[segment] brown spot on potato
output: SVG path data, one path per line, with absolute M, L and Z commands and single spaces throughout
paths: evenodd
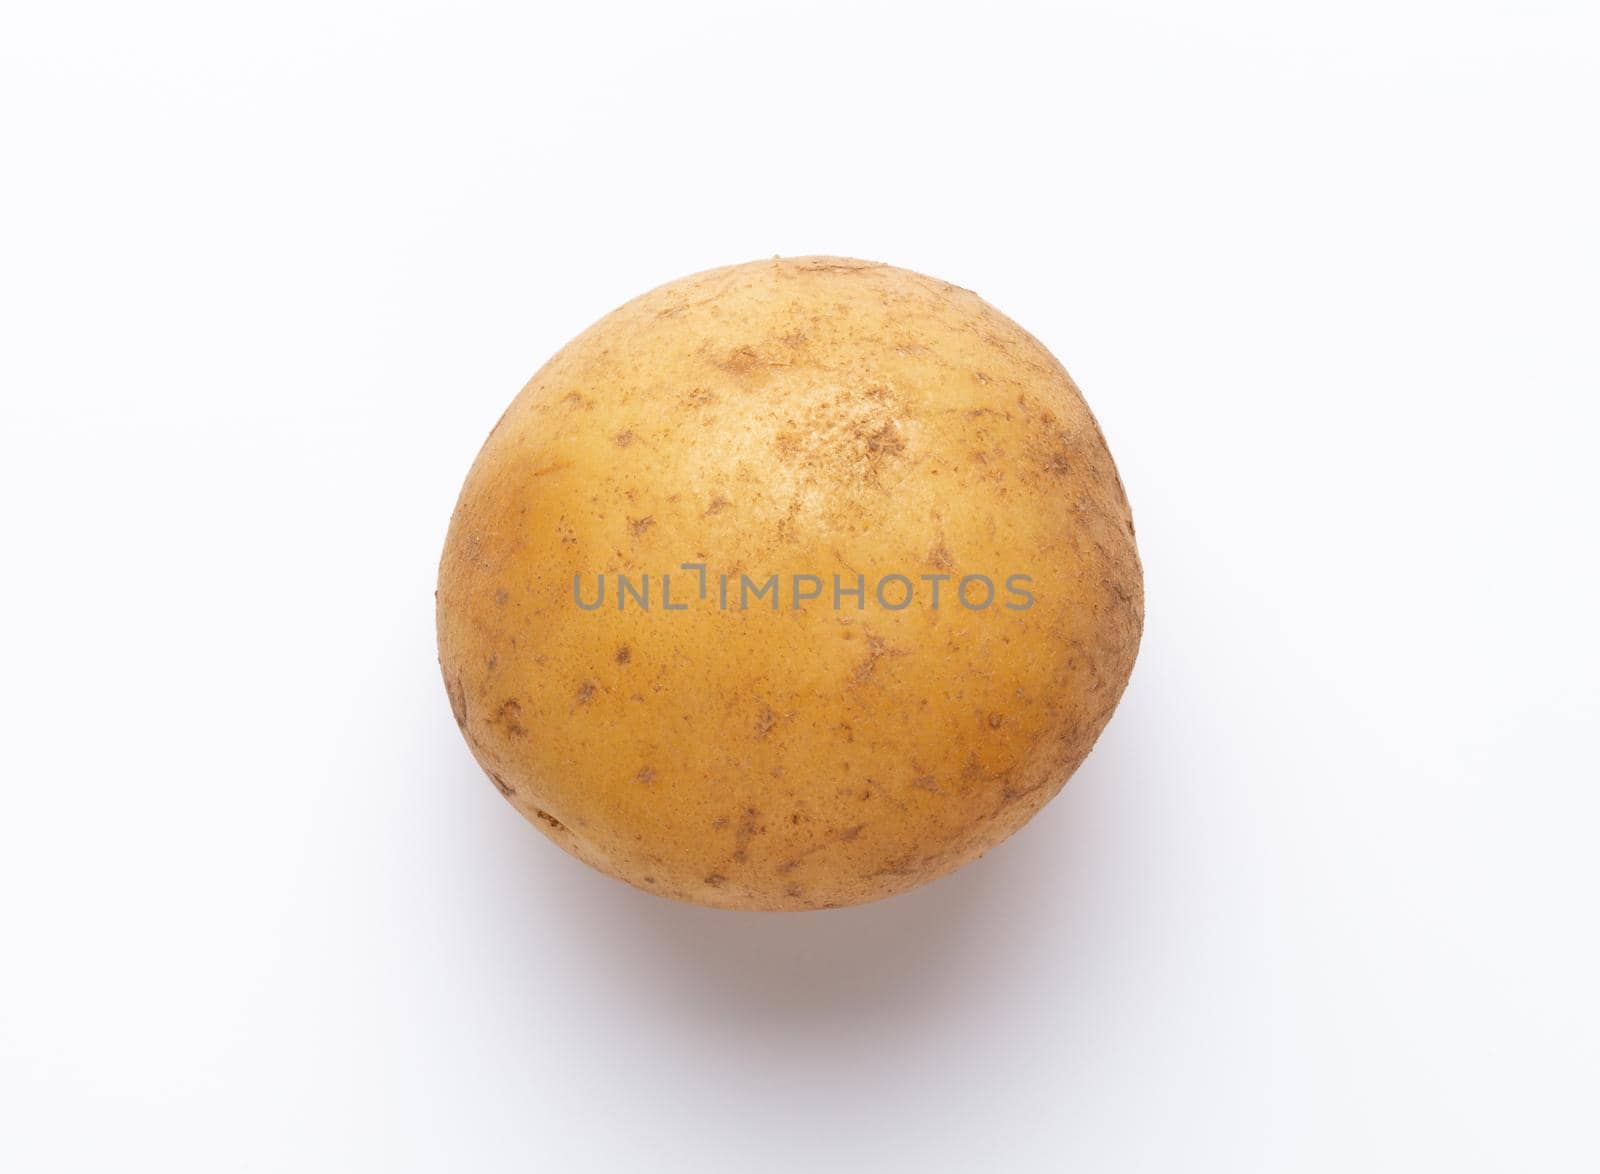
M 866 824 L 858 824 L 836 832 L 813 844 L 798 854 L 790 858 L 780 865 L 778 870 L 780 874 L 786 874 L 797 868 L 811 856 L 836 844 L 853 842 L 865 828 Z
M 593 682 L 585 681 L 580 686 L 575 695 L 576 704 L 581 705 L 587 704 L 592 698 L 597 691 L 597 687 Z
M 740 822 L 736 832 L 735 848 L 732 857 L 734 861 L 742 862 L 746 861 L 748 846 L 751 840 L 766 830 L 758 824 L 759 812 L 753 808 L 746 808 L 741 816 Z
M 623 645 L 617 649 L 614 659 L 617 664 L 628 664 L 631 660 L 631 648 L 627 645 Z
M 447 678 L 446 683 L 447 692 L 454 720 L 460 729 L 466 731 L 466 708 L 464 691 L 459 676 Z
M 858 430 L 858 437 L 863 435 L 868 452 L 875 459 L 881 456 L 898 455 L 905 451 L 906 443 L 894 421 L 889 420 L 870 432 Z
M 520 722 L 521 704 L 515 699 L 508 699 L 501 704 L 493 721 L 500 725 L 512 736 L 522 736 L 527 732 Z
M 567 831 L 564 824 L 549 813 L 541 809 L 536 809 L 534 813 L 536 819 L 545 824 L 553 830 L 561 832 Z
M 882 637 L 869 632 L 866 637 L 868 646 L 867 657 L 857 664 L 852 671 L 852 683 L 858 685 L 863 684 L 873 676 L 878 664 L 884 657 L 901 655 L 900 650 L 892 649 Z
M 630 428 L 617 434 L 614 438 L 614 443 L 619 447 L 625 448 L 632 444 L 635 439 L 635 434 Z
M 762 364 L 762 359 L 752 347 L 745 345 L 735 349 L 718 359 L 714 360 L 714 365 L 722 370 L 735 375 L 745 375 Z
M 786 264 L 798 270 L 810 272 L 820 272 L 854 274 L 872 270 L 888 268 L 884 263 L 865 261 L 847 258 L 819 257 L 789 259 Z
M 628 518 L 628 525 L 632 535 L 636 538 L 641 536 L 655 524 L 654 516 L 646 516 L 638 519 Z
M 647 786 L 656 778 L 656 771 L 652 766 L 646 765 L 641 768 L 634 777 L 634 782 L 640 785 Z

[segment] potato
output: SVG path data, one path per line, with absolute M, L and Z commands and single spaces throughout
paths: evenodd
M 444 547 L 436 602 L 440 661 L 453 713 L 478 761 L 510 802 L 562 848 L 598 869 L 656 894 L 728 909 L 799 910 L 856 904 L 903 892 L 972 861 L 1020 827 L 1064 785 L 1107 723 L 1132 670 L 1143 623 L 1142 576 L 1126 494 L 1097 424 L 1070 378 L 1042 344 L 969 291 L 906 270 L 848 259 L 816 257 L 753 262 L 690 276 L 638 297 L 582 333 L 536 373 L 495 427 L 466 479 Z

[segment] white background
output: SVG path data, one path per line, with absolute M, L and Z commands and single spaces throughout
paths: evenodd
M 1591 1171 L 1600 1166 L 1596 477 L 1600 55 L 1591 4 L 1404 2 L 908 6 L 328 4 L 9 4 L 0 20 L 0 371 L 6 657 L 0 834 L 0 1166 L 12 1171 L 811 1171 Z M 454 727 L 433 659 L 435 561 L 459 483 L 489 427 L 534 368 L 581 327 L 648 286 L 712 265 L 817 251 L 885 260 L 972 287 L 1044 340 L 1071 369 L 1103 423 L 1132 498 L 1147 575 L 1148 631 L 1129 693 L 1096 752 L 1059 799 L 1012 841 L 959 875 L 879 906 L 811 915 L 733 915 L 662 902 L 586 870 L 525 826 L 477 771 Z

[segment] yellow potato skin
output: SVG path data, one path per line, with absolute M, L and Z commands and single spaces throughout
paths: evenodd
M 588 864 L 655 894 L 731 909 L 799 910 L 859 904 L 911 889 L 974 860 L 1021 826 L 1063 786 L 1109 719 L 1133 667 L 1143 621 L 1142 577 L 1127 498 L 1098 426 L 1068 374 L 1038 341 L 969 291 L 906 270 L 839 257 L 772 259 L 700 273 L 652 290 L 600 320 L 548 361 L 510 405 L 471 468 L 448 530 L 436 593 L 440 663 L 454 714 L 476 758 L 506 797 L 548 837 Z M 737 608 L 738 574 L 781 577 L 782 607 Z M 900 612 L 879 607 L 872 589 L 888 573 L 913 578 L 918 600 Z M 998 591 L 988 610 L 965 610 L 951 595 L 965 574 L 987 574 Z M 652 577 L 652 609 L 615 607 L 617 574 Z M 866 607 L 832 601 L 832 576 L 866 576 Z M 791 608 L 790 574 L 822 576 L 823 597 Z M 1003 583 L 1010 574 L 1030 574 L 1031 608 L 1009 609 Z M 608 594 L 600 611 L 574 605 L 575 575 L 588 603 L 603 572 Z M 919 575 L 950 573 L 936 610 Z M 707 564 L 708 598 L 700 602 L 689 561 Z M 688 610 L 660 609 L 661 574 Z M 717 607 L 719 575 L 733 575 L 733 607 Z

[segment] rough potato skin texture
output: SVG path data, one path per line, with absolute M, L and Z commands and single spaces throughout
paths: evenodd
M 440 661 L 453 712 L 477 760 L 512 804 L 558 845 L 595 867 L 655 894 L 733 909 L 801 910 L 863 903 L 910 889 L 970 862 L 1015 831 L 1055 794 L 1092 748 L 1128 681 L 1141 635 L 1144 591 L 1128 502 L 1099 428 L 1068 374 L 1038 341 L 969 291 L 901 269 L 836 257 L 759 260 L 688 277 L 644 294 L 587 329 L 535 374 L 493 430 L 469 474 L 447 533 L 436 600 Z M 737 609 L 738 574 L 780 577 L 783 605 Z M 872 590 L 883 574 L 912 577 L 918 600 L 900 612 L 879 607 Z M 998 591 L 988 610 L 965 610 L 952 595 L 966 574 L 988 574 Z M 652 577 L 652 609 L 615 607 L 617 574 Z M 867 578 L 866 608 L 832 602 L 832 575 Z M 794 609 L 787 598 L 793 573 L 822 576 L 824 596 Z M 1032 607 L 1007 610 L 1006 576 L 1031 574 Z M 603 610 L 582 612 L 574 603 L 574 576 L 590 602 L 603 572 L 608 589 Z M 707 564 L 708 599 L 700 602 L 687 561 Z M 660 610 L 661 573 L 688 611 Z M 934 610 L 923 574 L 950 574 Z M 730 610 L 717 607 L 718 575 L 733 575 Z

